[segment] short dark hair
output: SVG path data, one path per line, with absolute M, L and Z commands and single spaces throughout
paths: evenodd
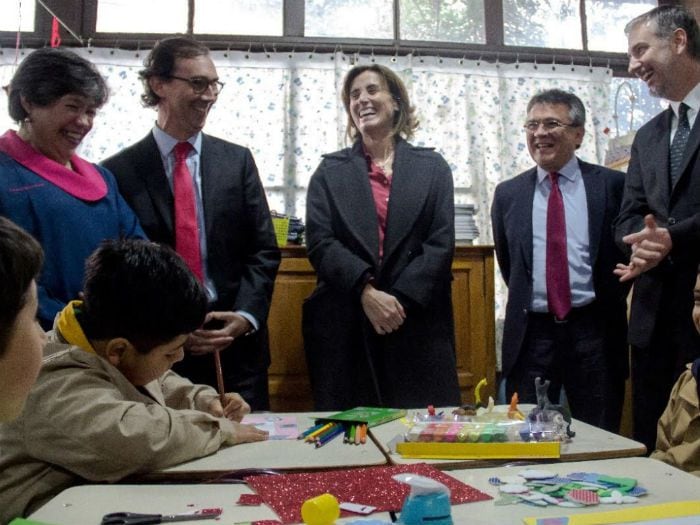
M 7 218 L 0 217 L 0 291 L 0 345 L 0 356 L 4 353 L 6 345 L 16 318 L 27 302 L 29 289 L 32 282 L 37 276 L 43 263 L 43 252 L 38 242 L 28 233 Z
M 586 113 L 585 108 L 579 97 L 572 93 L 558 89 L 550 89 L 539 92 L 532 97 L 528 103 L 527 108 L 528 114 L 535 104 L 548 104 L 552 105 L 557 104 L 566 105 L 569 109 L 569 116 L 572 122 L 570 123 L 574 126 L 580 127 L 585 125 Z
M 636 17 L 626 24 L 624 31 L 627 35 L 635 28 L 641 24 L 649 23 L 653 23 L 654 34 L 659 38 L 668 39 L 678 29 L 683 29 L 687 35 L 689 55 L 697 59 L 700 58 L 700 32 L 696 18 L 689 10 L 679 5 L 663 5 L 653 9 Z
M 22 122 L 28 115 L 21 102 L 22 97 L 31 103 L 40 107 L 49 106 L 65 95 L 76 94 L 86 97 L 98 107 L 102 107 L 108 98 L 108 87 L 103 77 L 92 63 L 69 50 L 58 48 L 43 48 L 34 51 L 21 62 L 6 89 L 8 94 L 8 113 L 15 122 Z
M 169 78 L 173 74 L 177 59 L 186 59 L 209 55 L 209 49 L 203 44 L 191 38 L 184 36 L 175 36 L 158 41 L 144 61 L 144 68 L 138 74 L 143 84 L 144 92 L 141 96 L 142 104 L 147 107 L 156 107 L 161 98 L 152 90 L 148 81 L 153 77 Z
M 351 140 L 355 140 L 359 134 L 359 130 L 355 127 L 350 110 L 350 91 L 354 80 L 361 74 L 367 71 L 373 71 L 383 78 L 392 97 L 396 102 L 399 108 L 394 117 L 394 123 L 392 131 L 394 136 L 402 135 L 407 139 L 411 139 L 420 122 L 415 118 L 415 108 L 411 106 L 407 89 L 398 75 L 387 67 L 376 64 L 355 66 L 347 73 L 343 83 L 342 98 L 348 118 L 346 131 L 347 135 Z
M 81 325 L 88 339 L 106 340 L 122 337 L 130 341 L 139 352 L 146 354 L 157 346 L 167 343 L 179 335 L 187 334 L 201 326 L 206 312 L 207 300 L 203 288 L 178 254 L 169 247 L 143 240 L 123 239 L 106 241 L 86 260 L 83 290 L 84 298 L 81 314 Z

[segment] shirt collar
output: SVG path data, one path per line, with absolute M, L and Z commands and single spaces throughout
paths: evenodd
M 575 155 L 557 172 L 562 176 L 571 182 L 575 181 L 578 176 L 580 176 L 580 169 L 577 158 Z M 541 183 L 548 178 L 549 172 L 537 165 L 537 180 L 538 184 Z
M 678 117 L 679 107 L 681 102 L 684 102 L 690 109 L 692 112 L 697 113 L 700 109 L 700 82 L 686 95 L 682 101 L 670 101 L 670 105 L 677 119 Z
M 176 144 L 182 141 L 171 136 L 156 125 L 152 129 L 153 136 L 155 140 L 162 157 L 167 158 L 171 153 Z M 192 146 L 196 154 L 201 154 L 202 131 L 187 139 L 187 140 Z

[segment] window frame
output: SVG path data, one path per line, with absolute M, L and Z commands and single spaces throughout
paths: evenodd
M 585 0 L 579 0 L 583 50 L 514 46 L 504 45 L 503 11 L 502 2 L 490 1 L 485 13 L 485 44 L 465 44 L 449 42 L 404 40 L 399 38 L 400 18 L 399 0 L 394 0 L 394 34 L 392 39 L 373 39 L 304 37 L 304 0 L 283 0 L 283 36 L 263 36 L 195 34 L 196 38 L 215 50 L 291 51 L 327 53 L 337 51 L 352 53 L 387 55 L 404 55 L 411 53 L 415 55 L 449 57 L 512 63 L 518 61 L 532 61 L 547 63 L 586 65 L 612 68 L 614 76 L 629 76 L 627 69 L 628 59 L 626 54 L 588 50 L 585 5 Z M 96 33 L 97 10 L 98 0 L 44 0 L 48 7 L 70 27 L 83 38 L 82 46 L 130 49 L 150 49 L 156 41 L 173 33 Z M 48 45 L 52 17 L 37 3 L 35 25 L 35 32 L 22 32 L 22 47 L 33 48 Z M 1 31 L 0 46 L 15 47 L 16 32 Z M 188 27 L 186 33 L 192 35 L 196 0 L 188 0 Z M 62 45 L 69 47 L 82 45 L 62 29 Z M 678 3 L 673 0 L 658 0 L 658 5 Z

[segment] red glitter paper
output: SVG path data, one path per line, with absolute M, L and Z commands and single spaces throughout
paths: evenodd
M 261 496 L 257 494 L 241 494 L 237 502 L 237 505 L 250 506 L 258 506 L 262 504 L 263 500 Z
M 249 476 L 244 479 L 278 515 L 284 524 L 300 523 L 301 519 L 300 510 L 305 500 L 327 492 L 332 494 L 341 502 L 350 502 L 377 507 L 375 512 L 399 511 L 410 490 L 408 485 L 396 481 L 391 477 L 400 473 L 413 473 L 434 479 L 446 485 L 451 490 L 451 504 L 458 504 L 493 499 L 488 495 L 472 487 L 427 464 L 419 464 L 337 470 L 312 473 L 287 474 L 272 476 Z M 343 511 L 342 516 L 352 516 L 349 512 Z

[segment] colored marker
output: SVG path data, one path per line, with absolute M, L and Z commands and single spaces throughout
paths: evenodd
M 355 438 L 357 429 L 357 426 L 353 424 L 354 425 L 351 425 L 350 433 L 348 442 L 351 444 L 352 444 L 355 442 Z
M 324 423 L 320 423 L 309 428 L 303 432 L 298 435 L 297 439 L 301 439 L 305 438 L 312 433 L 321 428 L 326 424 Z
M 355 445 L 359 445 L 361 441 L 362 425 L 357 424 L 359 425 L 356 425 L 356 429 L 354 443 Z
M 344 429 L 342 425 L 337 425 L 331 432 L 326 434 L 323 438 L 318 440 L 315 444 L 315 448 L 319 448 L 324 445 L 331 440 L 344 432 Z
M 367 424 L 363 424 L 362 426 L 361 424 L 361 443 L 364 444 L 366 443 L 367 431 L 368 427 Z

